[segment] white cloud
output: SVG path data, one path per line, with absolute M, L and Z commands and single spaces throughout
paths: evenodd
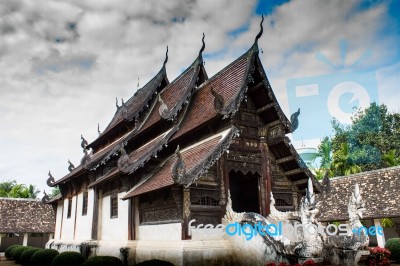
M 166 46 L 169 45 L 168 78 L 172 80 L 195 59 L 201 46 L 202 32 L 206 34 L 206 53 L 212 54 L 224 51 L 217 57 L 207 58 L 205 67 L 209 75 L 215 74 L 251 46 L 258 31 L 260 18 L 253 15 L 256 1 L 177 1 L 87 1 L 81 2 L 59 1 L 22 1 L 10 0 L 0 2 L 0 29 L 2 36 L 0 40 L 0 146 L 0 177 L 16 178 L 19 182 L 32 183 L 44 188 L 48 170 L 52 170 L 54 177 L 60 178 L 67 173 L 68 158 L 77 166 L 82 154 L 79 144 L 81 132 L 89 141 L 96 139 L 98 122 L 103 130 L 115 113 L 115 97 L 127 99 L 135 92 L 138 76 L 142 87 L 160 68 L 164 59 Z M 369 10 L 355 11 L 357 1 L 302 1 L 294 0 L 277 8 L 276 12 L 265 19 L 263 37 L 258 41 L 264 52 L 260 56 L 279 101 L 287 111 L 287 103 L 285 90 L 287 78 L 322 74 L 331 70 L 313 58 L 318 50 L 337 63 L 340 56 L 337 44 L 342 37 L 349 41 L 348 61 L 354 61 L 366 49 L 372 49 L 374 57 L 367 62 L 371 68 L 377 66 L 382 62 L 387 63 L 393 52 L 386 48 L 394 46 L 395 40 L 391 37 L 380 38 L 378 43 L 377 33 L 387 22 L 385 5 L 379 5 Z M 228 33 L 249 23 L 249 30 L 233 39 Z M 380 80 L 385 81 L 389 71 L 380 71 Z M 390 85 L 381 81 L 382 86 Z

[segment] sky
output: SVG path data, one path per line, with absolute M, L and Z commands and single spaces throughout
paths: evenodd
M 81 134 L 90 142 L 97 138 L 97 124 L 103 131 L 116 111 L 115 98 L 127 100 L 159 71 L 165 58 L 165 49 L 169 47 L 167 74 L 170 81 L 174 80 L 196 57 L 201 47 L 201 38 L 204 31 L 206 47 L 204 53 L 205 67 L 209 78 L 250 48 L 259 29 L 261 14 L 265 15 L 264 32 L 259 42 L 261 61 L 279 103 L 288 117 L 300 108 L 299 127 L 291 136 L 294 146 L 316 146 L 321 138 L 330 134 L 329 123 L 333 116 L 346 123 L 355 108 L 365 107 L 372 101 L 386 104 L 391 112 L 400 112 L 400 48 L 400 0 L 306 0 L 277 1 L 259 0 L 236 1 L 228 0 L 111 1 L 103 0 L 75 1 L 51 0 L 2 0 L 0 7 L 0 182 L 14 179 L 21 183 L 36 185 L 41 190 L 45 189 L 48 170 L 57 180 L 68 173 L 68 159 L 77 166 L 83 154 L 80 145 Z

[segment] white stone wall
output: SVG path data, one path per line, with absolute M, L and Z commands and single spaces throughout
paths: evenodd
M 148 225 L 142 225 L 138 226 L 138 240 L 181 240 L 182 230 L 181 223 L 172 223 L 168 224 Z
M 62 229 L 61 235 L 61 239 L 66 240 L 70 240 L 74 239 L 74 229 L 75 219 L 76 201 L 76 197 L 75 195 L 72 199 L 71 214 L 70 218 L 67 218 L 68 208 L 68 199 L 64 199 L 63 220 L 62 226 L 61 231 Z
M 111 211 L 110 204 L 111 203 L 110 196 L 106 196 L 102 198 L 102 202 L 101 221 L 101 234 L 99 235 L 99 239 L 104 240 L 114 240 L 121 241 L 128 240 L 128 210 L 129 204 L 128 200 L 124 201 L 120 199 L 127 193 L 123 192 L 118 194 L 118 218 L 111 218 L 110 211 Z
M 63 206 L 64 202 L 63 201 L 59 201 L 57 202 L 56 217 L 55 232 L 54 239 L 60 239 L 60 236 L 62 224 L 63 220 L 62 222 L 63 216 L 62 218 Z
M 93 218 L 93 214 L 94 194 L 94 190 L 92 189 L 88 191 L 88 201 L 87 214 L 82 216 L 83 198 L 84 193 L 81 193 L 78 195 L 77 212 L 76 222 L 75 235 L 74 239 L 83 240 L 87 240 L 91 239 L 92 226 Z

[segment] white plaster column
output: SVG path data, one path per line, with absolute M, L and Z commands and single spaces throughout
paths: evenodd
M 385 245 L 385 239 L 384 232 L 383 228 L 381 224 L 380 219 L 374 219 L 374 225 L 376 228 L 376 232 L 377 242 L 378 246 L 383 248 Z M 382 235 L 381 235 L 377 233 L 381 231 L 382 233 Z M 379 230 L 378 230 L 378 226 L 379 227 L 383 229 Z
M 24 233 L 23 240 L 23 246 L 27 246 L 28 242 L 28 233 Z
M 53 233 L 50 233 L 49 236 L 49 240 L 51 240 L 55 237 L 53 237 Z

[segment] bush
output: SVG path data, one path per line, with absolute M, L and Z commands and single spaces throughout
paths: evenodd
M 23 246 L 19 246 L 21 247 L 17 247 L 13 249 L 12 254 L 12 259 L 18 263 L 20 263 L 20 258 L 23 252 L 27 250 L 31 249 L 31 247 Z
M 367 265 L 372 266 L 377 266 L 375 265 L 384 266 L 390 265 L 390 262 L 389 257 L 391 256 L 391 252 L 388 249 L 382 248 L 378 246 L 378 247 L 373 248 L 369 248 L 370 254 L 370 255 L 367 260 Z
M 13 249 L 17 247 L 21 247 L 23 245 L 11 245 L 13 246 L 9 246 L 5 251 L 5 256 L 7 259 L 11 259 L 12 257 L 12 253 Z
M 30 260 L 33 255 L 36 251 L 41 250 L 40 248 L 31 248 L 27 250 L 26 250 L 21 254 L 20 259 L 20 264 L 22 264 L 24 266 L 29 266 L 30 264 Z
M 82 266 L 123 266 L 123 264 L 120 259 L 110 256 L 96 256 L 88 259 Z
M 400 238 L 391 238 L 386 241 L 385 248 L 389 250 L 391 252 L 391 256 L 390 258 L 395 261 L 400 261 Z
M 135 265 L 140 266 L 173 266 L 175 265 L 169 262 L 156 259 L 151 259 L 153 260 L 149 260 L 141 262 Z
M 82 265 L 85 261 L 85 258 L 79 252 L 75 252 L 69 251 L 70 252 L 65 252 L 61 253 L 54 257 L 52 264 L 52 266 L 78 266 Z
M 56 256 L 60 253 L 58 251 L 51 249 L 43 249 L 39 250 L 32 255 L 30 262 L 30 266 L 51 266 L 53 260 L 55 256 Z

